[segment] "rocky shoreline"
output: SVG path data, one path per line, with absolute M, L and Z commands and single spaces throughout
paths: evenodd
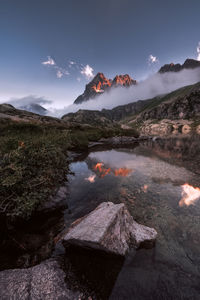
M 65 274 L 62 261 L 62 257 L 51 258 L 33 267 L 22 269 L 6 270 L 0 272 L 0 287 L 1 285 L 0 296 L 1 299 L 10 299 L 14 296 L 18 299 L 97 299 L 94 290 L 91 298 L 85 286 L 85 291 L 82 285 L 79 291 L 78 280 L 76 276 L 77 268 L 77 258 L 78 260 L 78 269 L 80 274 L 80 268 L 81 260 L 84 261 L 82 272 L 84 272 L 85 264 L 90 263 L 91 255 L 95 257 L 90 272 L 95 273 L 99 267 L 99 260 L 103 266 L 108 257 L 111 263 L 113 259 L 118 266 L 116 270 L 110 275 L 114 285 L 114 280 L 119 272 L 123 262 L 123 258 L 128 252 L 148 243 L 152 246 L 156 239 L 157 233 L 154 229 L 139 224 L 135 222 L 123 204 L 115 204 L 106 202 L 101 204 L 93 211 L 88 215 L 73 223 L 68 232 L 62 239 L 66 250 L 66 256 L 68 260 L 68 267 L 69 265 L 76 270 Z M 108 271 L 106 267 L 101 275 L 100 280 L 104 281 Z M 65 277 L 69 279 L 65 283 Z M 83 258 L 79 259 L 83 254 Z M 87 282 L 87 278 L 83 281 Z

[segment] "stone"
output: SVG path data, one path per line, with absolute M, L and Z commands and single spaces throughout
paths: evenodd
M 34 300 L 44 299 L 45 300 L 53 300 L 57 299 L 62 300 L 74 300 L 79 298 L 79 292 L 75 293 L 69 290 L 65 282 L 65 273 L 60 267 L 59 263 L 54 259 L 49 259 L 40 264 L 30 268 L 24 269 L 17 269 L 1 271 L 0 274 L 0 299 L 9 300 L 9 299 Z
M 199 134 L 200 134 L 200 126 L 199 124 L 196 128 L 196 133 Z
M 40 205 L 37 209 L 38 212 L 47 213 L 48 213 L 55 210 L 59 210 L 62 208 L 66 208 L 68 207 L 67 202 L 67 198 L 69 194 L 68 185 L 66 184 L 62 186 L 61 186 L 56 190 L 55 194 L 50 196 L 48 200 L 45 202 L 40 204 Z
M 86 216 L 76 221 L 69 230 L 63 239 L 63 243 L 66 248 L 69 246 L 76 246 L 104 251 L 108 253 L 124 256 L 133 248 L 137 248 L 144 243 L 149 243 L 151 244 L 155 241 L 157 234 L 156 230 L 143 225 L 141 225 L 134 221 L 124 204 L 115 204 L 111 202 L 102 202 L 96 209 Z
M 115 137 L 107 138 L 102 138 L 98 141 L 104 144 L 113 145 L 129 144 L 133 143 L 137 141 L 137 138 L 133 136 L 113 136 Z
M 191 132 L 191 126 L 190 126 L 187 124 L 185 124 L 182 128 L 182 132 L 183 134 L 187 134 Z

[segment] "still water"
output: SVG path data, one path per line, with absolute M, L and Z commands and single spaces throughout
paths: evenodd
M 69 223 L 96 208 L 101 202 L 110 201 L 117 203 L 125 203 L 131 214 L 136 221 L 156 229 L 159 234 L 154 249 L 140 249 L 133 255 L 128 256 L 112 288 L 110 299 L 200 299 L 200 168 L 200 140 L 198 136 L 192 139 L 186 138 L 179 139 L 173 138 L 164 140 L 148 141 L 126 148 L 92 151 L 84 160 L 71 163 L 70 168 L 73 173 L 69 178 L 70 194 L 68 201 L 69 209 L 66 213 L 66 219 Z

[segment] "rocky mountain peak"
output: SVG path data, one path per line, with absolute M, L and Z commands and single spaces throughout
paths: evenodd
M 107 79 L 104 75 L 103 73 L 97 73 L 95 77 L 93 79 L 86 87 L 86 89 L 88 88 L 93 90 L 98 93 L 100 92 L 104 92 L 105 89 L 111 86 L 112 82 L 112 80 Z
M 184 68 L 187 68 L 192 69 L 198 67 L 200 67 L 200 61 L 193 59 L 186 59 L 183 65 Z
M 131 78 L 128 74 L 122 75 L 116 75 L 114 79 L 113 80 L 109 79 L 106 78 L 104 74 L 99 72 L 95 76 L 90 83 L 87 84 L 84 93 L 77 98 L 74 102 L 75 104 L 79 104 L 93 98 L 98 95 L 104 93 L 105 91 L 117 86 L 128 87 L 132 85 L 136 84 L 136 81 Z
M 132 85 L 136 84 L 136 80 L 134 80 L 127 74 L 123 75 L 116 75 L 114 79 L 113 80 L 112 85 L 119 86 L 119 85 L 127 87 Z
M 160 68 L 159 73 L 174 72 L 178 72 L 184 69 L 193 69 L 199 67 L 200 67 L 200 61 L 198 61 L 194 59 L 186 59 L 184 63 L 182 65 L 178 63 L 179 64 L 169 63 L 171 64 L 166 64 Z

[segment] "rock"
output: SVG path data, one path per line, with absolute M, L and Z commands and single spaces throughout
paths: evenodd
M 182 132 L 183 134 L 187 134 L 191 132 L 191 126 L 190 126 L 187 124 L 185 124 L 182 128 Z
M 65 184 L 57 189 L 57 190 L 53 196 L 50 196 L 48 200 L 40 205 L 37 210 L 39 212 L 48 213 L 52 211 L 61 209 L 62 208 L 66 208 L 68 207 L 67 202 L 67 198 L 69 193 L 67 184 Z
M 168 94 L 168 101 L 165 101 L 164 97 L 160 104 L 149 109 L 147 109 L 140 113 L 136 118 L 137 122 L 143 122 L 147 120 L 157 120 L 157 121 L 165 119 L 174 120 L 189 120 L 200 117 L 200 96 L 199 83 L 193 86 L 192 86 L 190 91 L 182 89 L 178 96 L 173 97 L 173 93 Z M 200 67 L 199 70 L 200 73 Z
M 116 137 L 106 138 L 101 138 L 99 141 L 100 143 L 112 145 L 129 144 L 137 141 L 137 138 L 132 136 L 114 136 Z
M 162 136 L 170 134 L 172 131 L 172 125 L 164 122 L 162 122 L 155 124 L 156 123 L 151 124 L 149 123 L 141 128 L 142 132 L 143 133 L 153 135 L 157 135 Z
M 137 84 L 136 80 L 134 80 L 127 74 L 123 75 L 116 75 L 112 82 L 112 86 L 123 86 L 128 87 L 132 85 L 136 85 Z
M 105 251 L 106 252 L 124 256 L 129 252 L 131 248 L 137 248 L 143 243 L 149 242 L 151 243 L 155 241 L 157 233 L 153 228 L 141 225 L 134 221 L 132 217 L 129 213 L 124 204 L 115 204 L 111 202 L 103 202 L 93 211 L 88 215 L 76 221 L 74 225 L 69 230 L 62 241 L 65 247 L 72 245 Z
M 61 268 L 56 260 L 50 259 L 40 264 L 30 268 L 26 269 L 17 269 L 1 271 L 0 274 L 0 299 L 6 299 L 37 300 L 53 300 L 57 299 L 62 300 L 72 300 L 78 299 L 80 293 L 75 293 L 69 290 L 65 282 L 65 274 Z
M 196 128 L 197 135 L 198 134 L 200 134 L 200 126 L 199 124 Z

